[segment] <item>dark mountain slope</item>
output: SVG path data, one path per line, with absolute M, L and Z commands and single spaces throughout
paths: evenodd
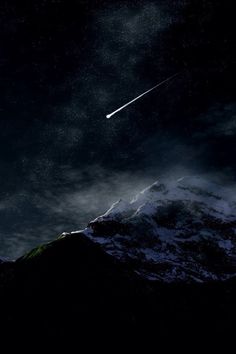
M 171 338 L 177 340 L 184 345 L 187 339 L 195 340 L 200 343 L 206 340 L 213 344 L 221 340 L 230 339 L 234 331 L 236 310 L 235 305 L 236 283 L 235 278 L 227 281 L 198 284 L 152 282 L 139 278 L 131 271 L 105 253 L 99 246 L 94 244 L 82 234 L 69 234 L 49 244 L 39 247 L 14 263 L 1 264 L 1 333 L 5 339 L 16 338 L 20 341 L 30 339 L 42 343 L 49 341 L 53 342 L 55 346 L 69 343 L 80 347 L 86 343 L 88 347 L 96 339 L 97 345 L 107 346 L 107 339 L 115 339 L 120 343 L 128 339 L 136 344 L 145 339 L 149 338 L 148 342 L 168 343 Z
M 227 191 L 221 190 L 216 186 L 195 178 L 180 181 L 169 186 L 156 183 L 142 192 L 131 203 L 121 202 L 114 204 L 108 212 L 91 222 L 85 230 L 63 234 L 53 242 L 40 246 L 13 262 L 2 260 L 0 264 L 0 285 L 1 343 L 7 341 L 8 346 L 33 341 L 37 346 L 51 342 L 55 349 L 65 345 L 81 350 L 85 344 L 88 349 L 95 344 L 97 349 L 107 347 L 112 353 L 117 346 L 124 345 L 129 341 L 133 347 L 144 341 L 146 345 L 155 344 L 158 353 L 161 343 L 167 347 L 174 344 L 176 348 L 186 346 L 191 340 L 190 353 L 197 344 L 207 343 L 213 346 L 223 342 L 224 346 L 234 338 L 236 311 L 235 242 L 235 203 L 229 199 Z M 167 261 L 171 268 L 165 268 Z M 113 347 L 109 346 L 112 339 Z

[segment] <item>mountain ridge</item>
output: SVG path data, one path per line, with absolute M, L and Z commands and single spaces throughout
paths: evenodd
M 236 274 L 236 203 L 233 195 L 229 190 L 214 183 L 210 183 L 199 177 L 186 177 L 167 184 L 156 182 L 149 187 L 145 189 L 129 202 L 121 200 L 113 204 L 111 208 L 103 215 L 90 222 L 84 232 L 92 240 L 98 243 L 110 254 L 124 262 L 132 262 L 137 264 L 136 272 L 150 279 L 170 282 L 175 281 L 195 281 L 202 282 L 212 280 L 221 280 L 228 279 Z
M 140 230 L 145 215 L 156 215 L 156 209 L 150 214 L 150 208 L 145 206 L 142 200 L 152 198 L 152 207 L 157 201 L 156 194 L 166 190 L 157 182 L 139 195 L 131 206 L 133 211 L 129 212 L 130 203 L 120 202 L 114 205 L 107 213 L 91 222 L 85 230 L 68 233 L 64 233 L 54 241 L 37 247 L 13 262 L 4 262 L 0 264 L 0 308 L 1 316 L 0 331 L 2 338 L 11 344 L 11 338 L 17 338 L 19 342 L 26 336 L 37 343 L 41 343 L 45 346 L 49 342 L 59 349 L 61 345 L 82 349 L 85 344 L 87 348 L 95 341 L 97 348 L 104 348 L 109 338 L 118 344 L 126 345 L 127 341 L 131 342 L 133 347 L 143 341 L 149 344 L 164 344 L 166 348 L 171 338 L 176 347 L 182 347 L 189 339 L 198 344 L 205 343 L 214 344 L 234 338 L 236 309 L 236 278 L 233 271 L 231 277 L 208 277 L 201 282 L 176 275 L 175 280 L 166 278 L 166 269 L 160 268 L 154 270 L 165 276 L 151 278 L 142 272 L 143 263 L 131 261 L 118 256 L 123 255 L 124 251 L 116 253 L 116 248 L 110 248 L 111 252 L 98 240 L 101 236 L 111 242 L 111 238 L 117 236 L 117 231 L 123 227 L 123 234 L 119 237 L 126 237 L 127 230 L 123 224 L 123 217 L 135 222 L 132 229 L 133 235 L 137 237 L 133 230 Z M 231 212 L 228 208 L 223 215 L 227 223 L 232 221 Z M 217 197 L 206 196 L 222 203 L 225 199 L 218 199 L 218 192 Z M 225 230 L 219 229 L 217 236 L 224 234 Z M 163 206 L 158 197 L 158 208 Z M 171 227 L 177 224 L 170 219 Z M 142 242 L 146 238 L 140 237 L 137 241 Z M 153 268 L 146 270 L 153 273 Z M 222 265 L 218 260 L 218 267 Z M 131 243 L 130 249 L 135 246 Z M 164 221 L 169 220 L 165 216 Z

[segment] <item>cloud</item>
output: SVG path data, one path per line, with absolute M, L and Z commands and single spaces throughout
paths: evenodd
M 227 136 L 236 136 L 236 103 L 232 102 L 233 103 L 222 104 L 218 104 L 214 105 L 205 113 L 201 115 L 198 119 L 206 127 L 201 134 L 198 133 L 199 136 L 214 136 L 218 137 Z
M 181 5 L 175 4 L 176 11 L 153 1 L 146 2 L 138 2 L 134 5 L 120 2 L 107 7 L 96 13 L 92 27 L 96 35 L 92 48 L 96 70 L 105 73 L 105 82 L 116 83 L 116 87 L 111 86 L 109 92 L 115 90 L 122 83 L 123 91 L 126 92 L 127 82 L 129 88 L 133 83 L 134 89 L 137 85 L 141 91 L 151 84 L 147 75 L 142 74 L 142 66 L 154 66 L 158 67 L 160 73 L 165 65 L 163 62 L 163 51 L 167 51 L 163 47 L 160 35 L 171 27 L 175 23 L 181 21 Z
M 98 165 L 94 165 L 80 170 L 66 165 L 62 166 L 63 172 L 61 177 L 60 186 L 54 185 L 52 180 L 51 185 L 44 189 L 33 191 L 32 187 L 17 192 L 1 200 L 0 207 L 1 226 L 0 229 L 0 243 L 3 256 L 7 256 L 13 258 L 18 257 L 28 250 L 37 245 L 44 242 L 55 239 L 55 237 L 65 231 L 70 231 L 82 229 L 94 218 L 103 213 L 117 200 L 121 198 L 130 198 L 147 185 L 154 181 L 152 177 L 141 174 L 142 173 L 133 175 L 129 172 L 121 172 L 107 171 Z M 13 217 L 14 223 L 8 223 Z
M 158 32 L 165 30 L 172 24 L 173 20 L 171 16 L 164 12 L 159 4 L 152 2 L 146 2 L 134 7 L 125 5 L 117 6 L 107 11 L 108 10 L 102 11 L 98 17 L 97 25 L 101 32 L 102 33 L 106 33 L 106 35 L 110 36 L 110 41 L 107 42 L 111 47 L 114 43 L 120 46 L 117 48 L 137 48 L 137 51 L 141 46 L 149 44 L 156 39 Z

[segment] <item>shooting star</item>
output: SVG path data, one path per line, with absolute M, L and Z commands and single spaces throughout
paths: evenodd
M 160 86 L 166 82 L 170 80 L 179 74 L 180 73 L 177 73 L 175 74 L 161 82 L 156 85 L 150 89 L 146 91 L 137 97 L 127 103 L 113 112 L 107 115 L 106 116 L 107 119 L 109 119 L 118 112 L 120 111 L 137 100 L 143 96 L 150 92 L 156 88 Z

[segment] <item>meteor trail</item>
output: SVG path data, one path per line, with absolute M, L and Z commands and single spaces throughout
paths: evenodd
M 140 95 L 124 105 L 116 110 L 110 114 L 106 115 L 106 118 L 109 119 L 118 112 L 120 111 L 132 103 L 140 98 L 146 94 L 150 92 L 156 88 L 160 86 L 166 82 L 170 80 L 179 74 L 180 73 L 177 73 L 175 74 L 161 82 L 156 85 L 150 89 L 146 91 Z

